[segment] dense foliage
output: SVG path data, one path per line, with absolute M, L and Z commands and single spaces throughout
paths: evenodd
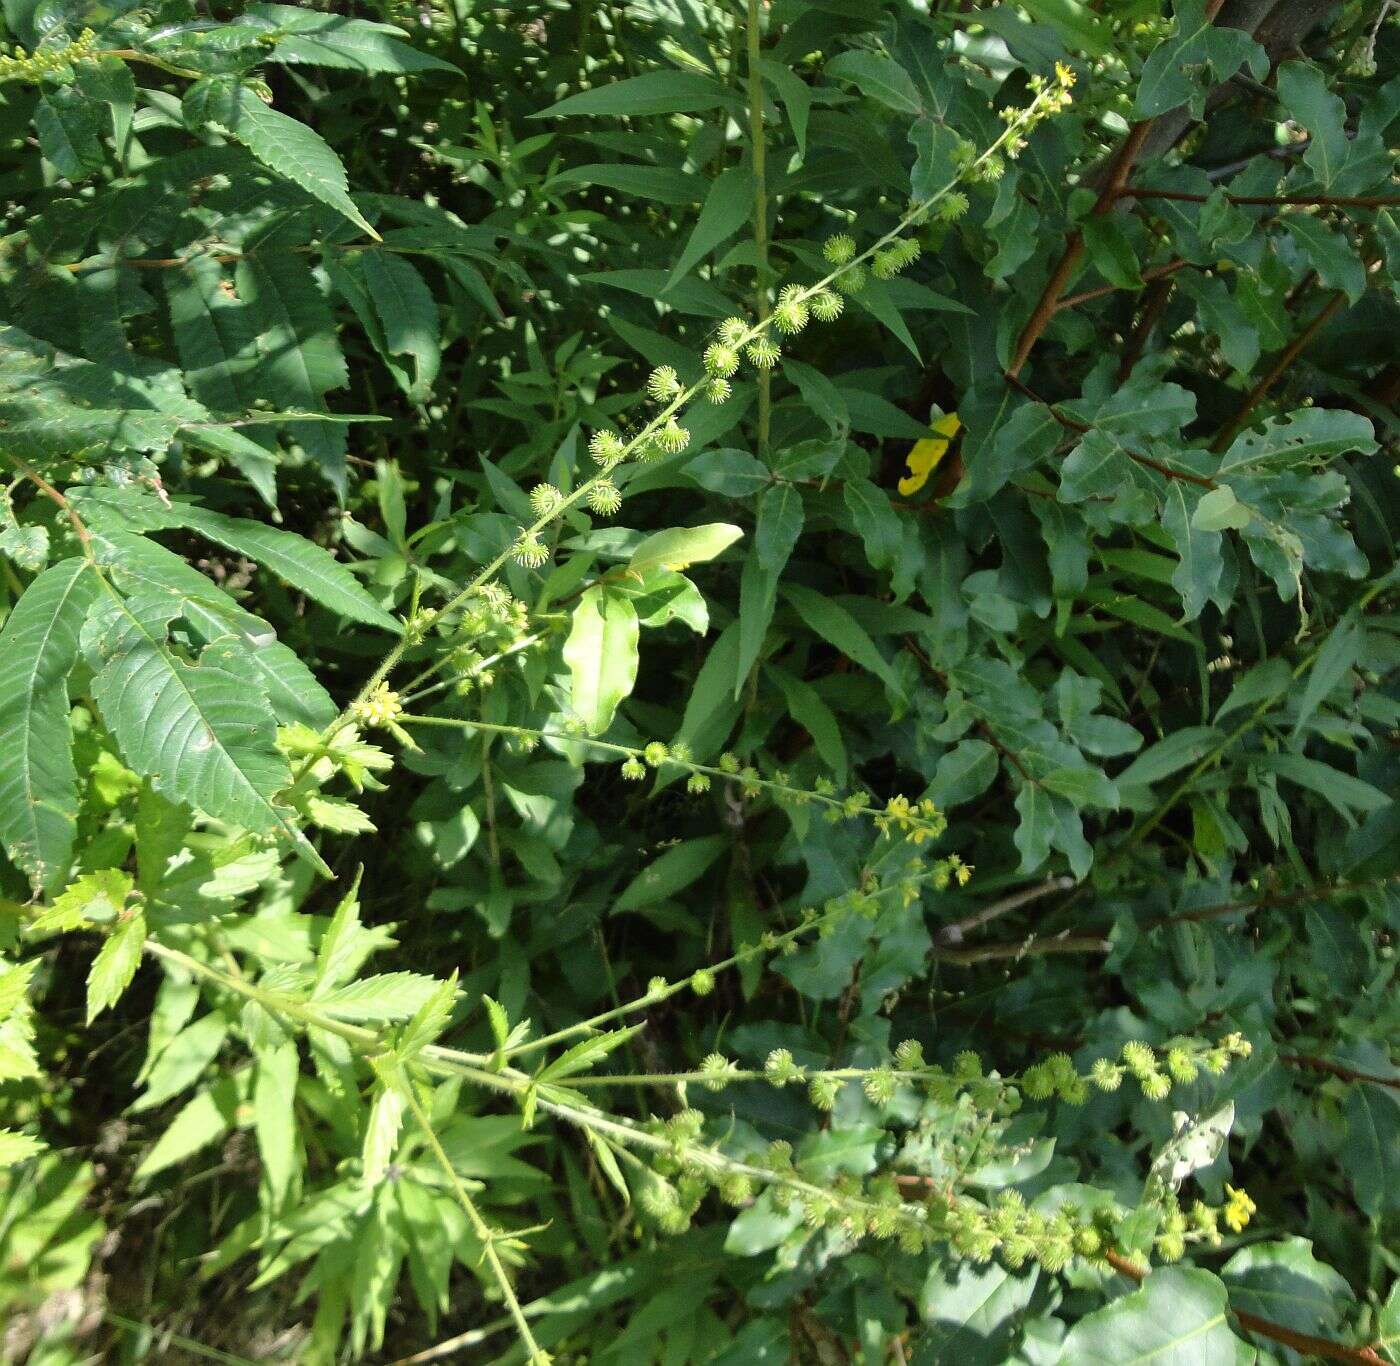
M 974 7 L 949 0 L 364 0 L 349 6 L 2 0 L 0 322 L 0 1360 L 800 1362 L 1400 1362 L 1400 1011 L 1394 984 L 1400 912 L 1400 503 L 1394 447 L 1400 398 L 1400 10 L 1378 0 L 1034 0 Z

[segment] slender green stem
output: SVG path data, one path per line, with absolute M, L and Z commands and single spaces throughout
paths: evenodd
M 499 1287 L 517 1331 L 533 1363 L 547 1363 L 548 1358 L 535 1339 L 507 1271 L 495 1247 L 497 1236 L 482 1216 L 445 1151 L 409 1079 L 396 1070 L 392 1080 L 393 1087 L 404 1099 L 483 1248 L 484 1255 Z
M 829 811 L 849 816 L 862 815 L 882 822 L 892 822 L 889 810 L 763 778 L 751 770 L 731 770 L 669 755 L 661 762 L 674 765 L 688 772 L 734 782 L 803 803 L 816 803 Z M 645 761 L 646 749 L 565 732 L 478 721 L 468 718 L 404 715 L 398 718 L 398 724 L 470 729 L 515 736 L 531 740 L 552 739 L 596 747 L 628 758 Z M 922 833 L 916 838 L 926 838 L 941 830 L 941 821 L 924 821 L 916 817 L 914 828 Z
M 756 259 L 755 274 L 755 309 L 760 322 L 766 323 L 769 316 L 769 246 L 767 212 L 766 153 L 762 80 L 760 69 L 761 15 L 761 0 L 747 0 L 747 78 L 752 172 L 754 181 L 754 204 L 753 235 Z M 757 377 L 758 400 L 757 458 L 766 465 L 770 438 L 771 416 L 771 370 L 761 369 Z

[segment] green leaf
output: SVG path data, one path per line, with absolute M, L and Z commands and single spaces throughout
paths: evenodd
M 99 869 L 78 878 L 30 923 L 30 932 L 68 931 L 89 927 L 93 923 L 113 923 L 123 911 L 134 884 L 130 876 L 118 869 Z
M 556 1082 L 589 1069 L 637 1034 L 645 1026 L 638 1024 L 592 1037 L 572 1046 L 558 1057 L 550 1061 L 536 1076 L 536 1082 Z
M 760 565 L 768 574 L 779 575 L 785 566 L 801 534 L 805 518 L 802 491 L 795 485 L 783 482 L 766 489 L 759 497 L 754 538 L 754 550 Z
M 1054 812 L 1050 797 L 1042 787 L 1032 782 L 1023 782 L 1015 798 L 1015 809 L 1020 819 L 1012 841 L 1021 855 L 1020 874 L 1028 874 L 1039 868 L 1049 856 L 1054 824 Z
M 692 71 L 669 70 L 651 72 L 573 95 L 529 117 L 536 118 L 575 116 L 636 116 L 675 112 L 694 113 L 717 107 L 730 101 L 730 93 L 714 78 Z
M 1021 1317 L 1029 1305 L 1040 1274 L 1035 1266 L 1027 1273 L 1013 1274 L 994 1263 L 982 1267 L 967 1261 L 935 1260 L 919 1292 L 918 1311 L 927 1326 L 912 1359 L 914 1366 L 931 1366 L 938 1362 L 954 1361 L 972 1366 L 1010 1360 Z
M 754 209 L 754 177 L 747 168 L 732 167 L 721 172 L 710 188 L 694 228 L 672 269 L 666 288 L 671 288 L 705 256 L 747 223 Z
M 1350 303 L 1357 303 L 1366 289 L 1366 268 L 1361 256 L 1347 236 L 1313 216 L 1295 213 L 1286 217 L 1288 231 L 1324 285 L 1343 291 Z
M 1327 1335 L 1336 1332 L 1354 1300 L 1352 1288 L 1341 1275 L 1314 1255 L 1311 1241 L 1300 1237 L 1288 1237 L 1239 1249 L 1221 1269 L 1221 1279 L 1228 1288 L 1232 1306 L 1302 1334 Z
M 334 320 L 305 258 L 292 253 L 267 252 L 241 259 L 236 268 L 237 292 L 257 317 L 259 328 L 256 340 L 257 364 L 251 375 L 263 394 L 289 412 L 325 412 L 324 394 L 348 385 L 348 371 L 337 340 Z M 316 422 L 286 423 L 286 431 L 303 445 L 338 492 L 343 492 L 345 481 L 345 431 L 341 425 Z
M 262 1174 L 272 1210 L 279 1210 L 286 1204 L 297 1168 L 297 1126 L 294 1108 L 299 1067 L 298 1049 L 295 1042 L 288 1040 L 260 1052 L 257 1058 L 252 1096 L 254 1129 L 262 1166 Z
M 635 684 L 639 659 L 638 648 L 639 624 L 635 606 L 626 596 L 597 585 L 585 591 L 574 610 L 570 632 L 562 651 L 571 676 L 570 706 L 593 736 L 608 729 L 619 704 L 630 694 Z
M 1122 289 L 1141 289 L 1143 283 L 1136 254 L 1122 225 L 1107 215 L 1092 215 L 1083 221 L 1081 228 L 1091 264 L 1108 283 Z
M 352 1022 L 379 1022 L 410 1019 L 439 989 L 441 984 L 434 978 L 406 971 L 399 971 L 362 978 L 318 997 L 315 1002 L 315 1010 L 342 1020 Z
M 89 1024 L 104 1010 L 117 1002 L 130 984 L 140 960 L 146 933 L 145 917 L 139 912 L 133 912 L 107 936 L 93 961 L 87 979 L 86 1019 Z
M 1173 584 L 1181 595 L 1185 619 L 1190 620 L 1197 618 L 1218 588 L 1224 568 L 1220 532 L 1201 528 L 1194 514 L 1203 500 L 1198 489 L 1181 481 L 1173 481 L 1167 490 L 1162 519 L 1163 527 L 1176 547 L 1180 558 L 1178 567 L 1173 576 Z
M 28 1135 L 6 1128 L 0 1128 L 0 1171 L 3 1171 L 44 1151 L 44 1146 L 41 1141 Z
M 1206 16 L 1206 0 L 1177 0 L 1173 33 L 1157 46 L 1144 64 L 1137 88 L 1135 112 L 1141 118 L 1157 116 L 1187 103 L 1192 118 L 1200 118 L 1204 112 L 1205 96 L 1212 83 L 1226 80 L 1246 64 L 1254 78 L 1262 80 L 1269 70 L 1269 60 L 1263 48 L 1245 31 L 1227 26 L 1215 27 Z
M 396 1052 L 400 1059 L 409 1060 L 439 1036 L 448 1024 L 458 995 L 458 975 L 455 969 L 448 979 L 440 983 L 437 989 L 417 1011 L 404 1028 L 396 1046 Z
M 895 698 L 904 701 L 904 685 L 865 630 L 847 610 L 827 597 L 807 587 L 792 583 L 782 585 L 780 591 L 812 631 L 883 682 Z
M 676 206 L 693 204 L 700 198 L 700 182 L 696 176 L 674 167 L 624 163 L 590 163 L 564 169 L 549 182 L 551 190 L 575 185 L 598 186 Z
M 845 786 L 848 766 L 848 758 L 839 720 L 814 687 L 794 674 L 775 666 L 769 671 L 780 687 L 792 718 L 808 732 L 818 753 L 838 786 Z
M 461 77 L 461 71 L 451 64 L 398 40 L 390 26 L 326 15 L 331 22 L 317 28 L 314 32 L 286 33 L 279 36 L 269 55 L 271 60 L 289 64 L 306 64 L 367 73 L 419 74 L 426 72 L 442 72 Z M 256 12 L 259 7 L 253 5 L 249 12 Z
M 995 779 L 999 765 L 997 751 L 983 739 L 969 738 L 961 741 L 939 759 L 928 795 L 940 809 L 946 811 L 973 799 L 985 792 Z
M 80 626 L 98 590 L 98 581 L 82 559 L 69 559 L 41 573 L 23 593 L 0 629 L 0 840 L 13 861 L 42 889 L 49 890 L 65 875 L 71 859 L 78 809 L 77 778 L 72 759 L 67 677 L 78 655 Z
M 221 1013 L 212 1011 L 182 1029 L 163 1049 L 150 1069 L 144 1093 L 129 1107 L 134 1114 L 159 1107 L 197 1082 L 209 1069 L 229 1034 L 229 1023 Z
M 764 567 L 755 548 L 751 550 L 744 563 L 740 579 L 739 608 L 732 692 L 737 704 L 753 667 L 762 652 L 776 608 L 777 592 L 781 575 Z
M 768 486 L 772 481 L 772 474 L 762 463 L 746 452 L 730 449 L 721 449 L 700 453 L 686 465 L 685 474 L 703 488 L 726 497 L 737 498 L 749 496 Z
M 183 99 L 184 114 L 193 126 L 211 124 L 243 144 L 267 167 L 343 215 L 376 241 L 379 235 L 350 198 L 345 168 L 332 148 L 313 129 L 269 107 L 250 88 L 220 80 L 203 80 L 190 87 Z
M 1309 670 L 1298 703 L 1298 709 L 1291 737 L 1296 741 L 1323 701 L 1333 693 L 1359 661 L 1366 646 L 1366 632 L 1356 618 L 1348 618 L 1337 625 L 1327 636 Z
M 1153 1270 L 1140 1289 L 1081 1319 L 1065 1338 L 1060 1361 L 1078 1366 L 1129 1366 L 1150 1363 L 1154 1366 L 1236 1366 L 1253 1359 L 1253 1354 L 1229 1329 L 1226 1289 L 1215 1275 L 1200 1269 L 1170 1267 Z
M 692 527 L 668 529 L 644 538 L 631 555 L 628 566 L 632 572 L 642 575 L 658 567 L 682 572 L 692 564 L 713 560 L 743 535 L 741 528 L 725 523 L 713 523 Z
M 1325 800 L 1346 819 L 1350 820 L 1352 811 L 1370 812 L 1382 810 L 1391 803 L 1391 797 L 1373 785 L 1321 762 L 1293 753 L 1275 753 L 1262 761 L 1267 768 L 1293 783 L 1314 792 Z
M 858 50 L 841 53 L 826 65 L 826 74 L 830 77 L 852 83 L 864 94 L 898 113 L 916 116 L 924 111 L 915 83 L 903 67 L 891 59 L 873 52 Z
M 403 1095 L 395 1087 L 387 1086 L 378 1091 L 370 1108 L 361 1152 L 362 1180 L 365 1186 L 374 1187 L 384 1180 L 398 1142 L 405 1102 Z
M 613 904 L 613 913 L 618 914 L 639 910 L 674 895 L 694 883 L 731 845 L 730 838 L 722 835 L 711 835 L 685 841 L 665 851 L 632 880 Z
M 239 1079 L 231 1076 L 218 1079 L 209 1087 L 200 1091 L 175 1114 L 155 1144 L 142 1160 L 134 1174 L 135 1181 L 141 1182 L 178 1163 L 222 1137 L 235 1122 L 238 1108 Z
M 1239 530 L 1249 523 L 1252 514 L 1248 508 L 1240 504 L 1233 490 L 1227 485 L 1220 485 L 1201 496 L 1191 516 L 1191 528 L 1204 532 L 1222 532 L 1228 530 Z
M 1309 132 L 1309 143 L 1303 154 L 1303 162 L 1314 172 L 1322 189 L 1327 191 L 1336 180 L 1349 155 L 1349 142 L 1346 130 L 1346 107 L 1343 100 L 1329 90 L 1326 76 L 1315 66 L 1305 61 L 1290 61 L 1279 65 L 1276 78 L 1279 101 L 1291 119 Z
M 97 505 L 116 513 L 132 529 L 142 531 L 182 528 L 195 531 L 209 540 L 259 563 L 291 585 L 341 617 L 400 634 L 402 624 L 380 607 L 350 571 L 323 548 L 295 534 L 183 502 L 167 502 L 130 490 L 106 488 L 73 491 L 73 500 L 78 507 Z
M 1349 1178 L 1357 1203 L 1366 1214 L 1373 1217 L 1400 1209 L 1400 1103 L 1392 1091 L 1370 1083 L 1356 1083 L 1350 1088 L 1345 1107 L 1346 1136 L 1343 1151 L 1343 1166 Z
M 1211 727 L 1185 727 L 1175 731 L 1147 749 L 1126 769 L 1116 776 L 1120 791 L 1130 786 L 1153 784 L 1199 761 L 1213 748 L 1220 738 L 1220 733 Z
M 405 355 L 411 358 L 414 368 L 414 379 L 406 387 L 406 394 L 412 401 L 423 401 L 430 394 L 439 369 L 441 357 L 438 310 L 430 291 L 415 268 L 401 256 L 381 249 L 360 253 L 359 262 L 367 289 L 381 323 L 385 347 L 393 355 Z
M 786 357 L 783 362 L 783 370 L 788 379 L 797 386 L 805 403 L 826 422 L 835 438 L 851 427 L 851 417 L 849 407 L 840 389 L 819 370 L 814 367 Z
M 102 129 L 102 106 L 70 86 L 49 89 L 40 97 L 33 116 L 42 154 L 64 178 L 71 180 L 80 180 L 102 169 L 104 157 L 99 135 Z
M 275 726 L 265 698 L 248 680 L 209 664 L 191 665 L 172 652 L 144 602 L 135 608 L 110 591 L 98 606 L 83 645 L 93 664 L 92 695 L 130 766 L 152 779 L 163 794 L 257 834 L 282 834 L 301 841 L 287 811 L 274 805 L 273 796 L 291 780 L 290 767 L 275 746 Z

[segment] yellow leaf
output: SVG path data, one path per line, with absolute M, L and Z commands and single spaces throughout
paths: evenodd
M 959 415 L 955 412 L 938 419 L 931 427 L 940 436 L 922 439 L 914 444 L 906 458 L 907 476 L 900 480 L 897 487 L 901 495 L 910 496 L 924 486 L 930 475 L 944 457 L 953 439 L 961 428 Z

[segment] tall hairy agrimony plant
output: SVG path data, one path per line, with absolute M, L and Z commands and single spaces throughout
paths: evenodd
M 260 1285 L 303 1267 L 315 1307 L 302 1359 L 378 1351 L 404 1274 L 428 1317 L 449 1306 L 459 1262 L 499 1301 L 532 1362 L 571 1328 L 515 1288 L 556 1215 L 519 1157 L 548 1121 L 583 1142 L 594 1181 L 664 1234 L 687 1237 L 711 1192 L 741 1210 L 732 1240 L 833 1266 L 886 1246 L 955 1280 L 998 1277 L 1027 1299 L 1210 1248 L 1245 1229 L 1256 1206 L 1240 1188 L 1186 1202 L 1180 1186 L 1218 1162 L 1236 1113 L 1210 1081 L 1255 1052 L 1246 1033 L 1181 1012 L 1158 1036 L 1062 1050 L 1054 1038 L 1022 1068 L 964 1047 L 935 1062 L 868 1011 L 857 1064 L 838 1066 L 777 1034 L 746 1067 L 718 1045 L 694 1068 L 614 1067 L 665 1001 L 714 995 L 722 972 L 847 973 L 868 943 L 910 936 L 910 908 L 973 877 L 962 855 L 927 853 L 949 830 L 942 806 L 978 797 L 1006 766 L 1022 877 L 1061 854 L 1075 880 L 1133 860 L 1187 793 L 1207 858 L 1232 844 L 1226 809 L 1203 778 L 1282 696 L 1279 669 L 1247 676 L 1212 720 L 1243 708 L 1240 726 L 1181 728 L 1110 778 L 1100 762 L 1143 747 L 1142 734 L 1100 705 L 1117 686 L 1070 631 L 1080 598 L 1173 641 L 1187 633 L 1157 606 L 1088 583 L 1092 539 L 1127 527 L 1156 549 L 1108 547 L 1109 567 L 1171 587 L 1186 623 L 1228 606 L 1243 575 L 1264 574 L 1286 600 L 1308 603 L 1307 573 L 1359 572 L 1330 456 L 1373 447 L 1370 424 L 1352 412 L 1305 407 L 1249 430 L 1267 374 L 1209 440 L 1173 447 L 1197 400 L 1154 359 L 1116 388 L 1099 364 L 1076 396 L 1021 371 L 1064 304 L 1064 267 L 996 323 L 1008 375 L 971 374 L 960 407 L 967 474 L 949 504 L 997 527 L 1008 561 L 964 579 L 941 532 L 931 553 L 874 480 L 842 464 L 844 514 L 896 586 L 879 631 L 787 569 L 807 514 L 844 458 L 849 430 L 903 435 L 889 401 L 783 352 L 858 305 L 918 354 L 904 312 L 928 287 L 890 288 L 921 256 L 921 234 L 950 247 L 976 196 L 998 246 L 981 265 L 997 283 L 1032 261 L 1035 206 L 1017 193 L 1026 154 L 1056 157 L 1074 73 L 1061 61 L 1025 75 L 997 113 L 904 66 L 930 35 L 901 19 L 884 40 L 837 48 L 828 76 L 912 124 L 911 192 L 868 233 L 857 211 L 817 249 L 770 234 L 767 78 L 802 144 L 822 122 L 801 79 L 764 55 L 762 7 L 751 3 L 731 32 L 725 75 L 653 71 L 565 98 L 554 117 L 718 107 L 748 120 L 743 164 L 698 137 L 693 156 L 722 165 L 662 292 L 751 220 L 752 316 L 704 307 L 682 343 L 627 323 L 648 365 L 640 414 L 585 370 L 566 448 L 530 489 L 482 456 L 497 512 L 467 523 L 448 498 L 410 535 L 405 480 L 387 458 L 373 465 L 382 536 L 347 518 L 350 567 L 309 538 L 187 497 L 216 471 L 233 471 L 272 506 L 289 468 L 346 494 L 353 455 L 328 395 L 354 383 L 330 299 L 427 424 L 454 419 L 428 407 L 445 356 L 427 265 L 486 317 L 512 264 L 496 244 L 426 199 L 356 193 L 331 142 L 269 103 L 265 63 L 456 80 L 390 25 L 265 4 L 218 24 L 183 13 L 20 17 L 28 46 L 0 74 L 23 90 L 43 158 L 67 187 L 11 240 L 13 321 L 0 335 L 7 525 L 16 601 L 0 632 L 0 840 L 33 895 L 15 900 L 0 990 L 0 1078 L 44 1079 L 30 984 L 67 934 L 101 935 L 86 977 L 86 1024 L 123 1007 L 143 958 L 160 965 L 138 1114 L 198 1086 L 133 1174 L 146 1183 L 244 1127 L 257 1146 L 257 1200 L 204 1256 L 211 1277 L 256 1252 Z M 391 930 L 362 920 L 358 874 L 329 917 L 299 918 L 276 934 L 262 912 L 344 873 L 337 840 L 373 830 L 363 795 L 420 773 L 482 795 L 493 896 L 505 892 L 495 755 L 549 748 L 573 774 L 615 761 L 620 778 L 781 811 L 801 842 L 825 828 L 839 857 L 795 899 L 804 909 L 687 969 L 541 1030 L 477 972 L 369 971 Z M 715 451 L 700 482 L 723 496 L 759 495 L 720 687 L 744 726 L 732 751 L 702 713 L 664 742 L 618 711 L 637 687 L 640 630 L 679 620 L 704 635 L 710 611 L 689 567 L 721 562 L 745 537 L 729 520 L 619 535 L 599 526 L 745 402 L 753 374 L 754 452 Z M 826 701 L 775 657 L 778 594 L 794 617 L 907 706 L 923 667 L 947 700 L 904 745 L 928 792 L 874 797 L 859 786 Z M 1140 68 L 1138 123 L 1206 98 L 1197 75 L 1269 74 L 1268 57 L 1185 5 Z M 1062 1350 L 1088 1360 L 1122 1325 L 1172 1297 L 1186 1330 L 1231 1345 L 1221 1281 L 1186 1270 L 1154 1275 L 1137 1299 L 1080 1316 Z M 1125 1092 L 1158 1152 L 1081 1175 L 1043 1126 Z M 1357 623 L 1394 583 L 1369 583 L 1320 641 L 1300 613 L 1295 738 L 1361 656 Z M 1149 235 L 1109 218 L 1107 190 L 1080 208 L 1065 253 L 1089 254 L 1109 293 L 1148 282 L 1137 257 Z M 751 758 L 764 726 L 758 675 L 770 669 L 835 776 Z M 1306 65 L 1280 72 L 1314 131 L 1304 160 L 1329 190 L 1353 156 L 1325 91 Z M 802 1088 L 815 1121 L 795 1144 L 723 1110 L 745 1087 Z M 1346 812 L 1379 809 L 1371 783 L 1265 747 L 1252 770 L 1322 790 Z M 288 642 L 226 587 L 255 566 L 316 607 Z M 698 840 L 664 850 L 615 903 L 652 906 L 709 867 Z M 1307 273 L 1349 298 L 1355 271 L 1316 214 L 1287 224 Z M 1052 609 L 1066 667 L 1030 699 L 1015 627 Z M 519 161 L 487 123 L 465 164 L 507 202 Z M 1269 310 L 1261 295 L 1221 302 L 1208 274 L 1200 295 L 1232 364 L 1250 349 L 1228 308 Z M 4 1161 L 57 1173 L 24 1107 L 0 1137 Z M 1235 244 L 1245 196 L 1208 194 L 1218 224 L 1182 260 Z M 915 560 L 931 607 L 945 582 L 962 617 L 931 625 L 902 604 Z M 1085 814 L 1124 807 L 1135 819 L 1100 856 L 1084 837 Z M 1297 1351 L 1313 1340 L 1245 1304 L 1234 1322 Z M 565 340 L 529 384 L 503 365 L 502 392 L 552 385 L 578 352 Z M 842 1106 L 874 1134 L 850 1160 L 828 1139 Z M 1360 178 L 1377 176 L 1378 115 L 1356 127 Z M 305 663 L 343 629 L 355 647 L 319 678 Z M 780 366 L 810 412 L 784 414 L 773 395 Z M 1006 61 L 990 49 L 967 60 L 989 91 Z M 550 845 L 511 840 L 526 869 L 556 859 Z M 1014 909 L 997 902 L 941 945 L 955 962 L 961 934 Z M 1026 528 L 1043 528 L 1048 566 L 1024 559 Z M 920 636 L 893 664 L 871 635 Z M 617 1090 L 650 1089 L 659 1105 L 603 1105 Z M 1012 955 L 1052 956 L 1056 942 L 1028 937 Z M 859 978 L 842 986 L 839 1054 Z M 202 547 L 182 557 L 153 537 L 164 532 Z M 439 1042 L 459 1029 L 484 1039 L 474 1051 Z M 1072 356 L 1081 339 L 1068 321 L 1054 338 Z M 1057 1161 L 1059 1184 L 1024 1188 Z

